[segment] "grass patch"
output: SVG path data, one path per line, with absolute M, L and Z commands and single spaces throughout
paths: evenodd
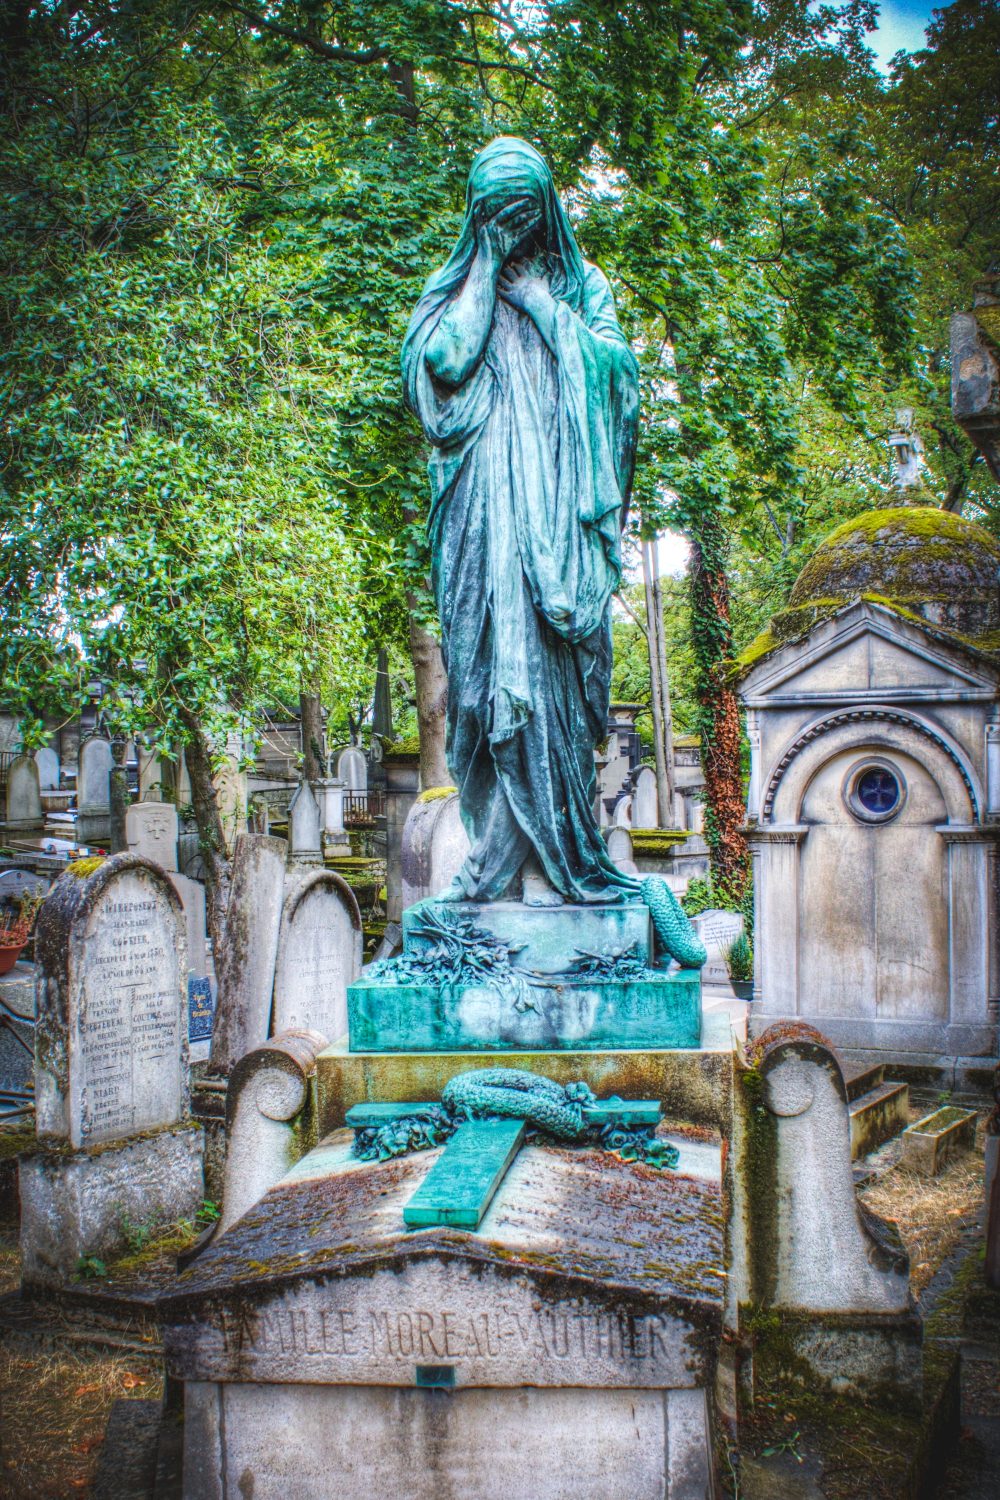
M 127 1356 L 65 1353 L 31 1354 L 0 1350 L 0 1500 L 66 1500 L 67 1496 L 88 1494 L 93 1481 L 110 1409 L 115 1400 L 157 1398 L 162 1394 L 162 1375 L 156 1363 L 135 1355 Z

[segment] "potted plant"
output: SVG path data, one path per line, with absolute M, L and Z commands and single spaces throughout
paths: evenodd
M 22 896 L 10 908 L 0 911 L 0 975 L 7 973 L 17 961 L 30 936 L 36 914 L 41 904 L 41 896 Z
M 752 995 L 754 963 L 753 946 L 746 932 L 741 932 L 723 952 L 733 990 L 739 999 L 750 999 Z

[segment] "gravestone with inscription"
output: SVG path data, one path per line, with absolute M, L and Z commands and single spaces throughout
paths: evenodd
M 182 907 L 166 875 L 148 861 L 126 854 L 99 862 L 72 864 L 56 883 L 40 910 L 36 932 L 36 961 L 39 966 L 35 1069 L 37 1149 L 21 1162 L 22 1242 L 25 1280 L 46 1282 L 71 1274 L 80 1256 L 105 1256 L 122 1242 L 124 1221 L 170 1220 L 194 1212 L 201 1193 L 201 1136 L 188 1119 L 186 948 Z
M 332 1040 L 340 1039 L 347 1032 L 347 987 L 360 976 L 363 944 L 362 920 L 357 900 L 347 883 L 333 871 L 317 870 L 304 874 L 290 870 L 286 886 L 276 960 L 271 1031 L 276 1034 L 290 1029 L 315 1031 Z
M 705 947 L 708 956 L 703 972 L 703 979 L 706 984 L 725 987 L 730 983 L 726 954 L 730 946 L 745 931 L 745 920 L 741 913 L 723 909 L 708 909 L 692 919 L 692 924 Z

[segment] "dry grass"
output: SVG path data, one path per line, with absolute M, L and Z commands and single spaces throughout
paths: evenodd
M 117 1398 L 155 1398 L 161 1394 L 161 1379 L 157 1368 L 136 1356 L 53 1354 L 27 1355 L 0 1350 L 0 1500 L 63 1500 L 75 1494 L 85 1495 L 92 1483 L 111 1405 Z
M 911 1266 L 911 1287 L 918 1298 L 959 1240 L 963 1229 L 976 1218 L 983 1205 L 984 1171 L 982 1149 L 958 1153 L 938 1177 L 927 1178 L 898 1164 L 859 1195 L 866 1206 L 881 1217 L 895 1222 L 910 1254 Z

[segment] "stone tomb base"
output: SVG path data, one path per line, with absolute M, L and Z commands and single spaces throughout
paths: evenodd
M 185 1500 L 229 1500 L 222 1475 L 234 1475 L 241 1492 L 260 1500 L 443 1500 L 610 1500 L 702 1500 L 708 1493 L 705 1396 L 702 1391 L 552 1389 L 448 1390 L 192 1382 L 185 1387 Z
M 517 1154 L 476 1232 L 442 1227 L 406 1231 L 402 1211 L 441 1154 L 435 1150 L 376 1164 L 353 1158 L 350 1134 L 341 1130 L 320 1144 L 185 1270 L 160 1305 L 168 1374 L 185 1385 L 184 1500 L 227 1500 L 238 1491 L 262 1500 L 578 1500 L 702 1500 L 712 1486 L 706 1392 L 712 1388 L 722 1313 L 722 1203 L 720 1149 L 679 1141 L 678 1171 L 656 1173 L 591 1148 L 525 1147 Z
M 348 989 L 348 1014 L 351 1051 L 370 1052 L 530 1049 L 696 1048 L 700 1042 L 701 990 L 699 970 L 655 967 L 651 918 L 645 903 L 633 901 L 606 905 L 533 908 L 518 902 L 477 903 L 426 901 L 403 912 L 403 957 L 377 976 L 363 978 Z M 470 956 L 455 980 L 454 957 L 464 949 Z
M 39 1148 L 22 1154 L 19 1163 L 21 1222 L 22 1279 L 25 1286 L 59 1286 L 72 1280 L 82 1257 L 110 1258 L 127 1248 L 125 1229 L 130 1225 L 165 1224 L 181 1218 L 193 1219 L 203 1199 L 203 1133 L 199 1126 L 177 1126 L 121 1142 L 83 1150 Z
M 451 1076 L 471 1070 L 501 1066 L 537 1073 L 563 1085 L 584 1080 L 601 1099 L 610 1097 L 659 1099 L 665 1117 L 720 1128 L 729 1117 L 732 1083 L 732 1042 L 729 1015 L 723 1010 L 706 1010 L 700 1018 L 701 1044 L 697 1047 L 591 1050 L 424 1051 L 401 1053 L 351 1051 L 345 1038 L 318 1054 L 316 1070 L 319 1135 L 344 1126 L 347 1111 L 357 1103 L 437 1101 Z

